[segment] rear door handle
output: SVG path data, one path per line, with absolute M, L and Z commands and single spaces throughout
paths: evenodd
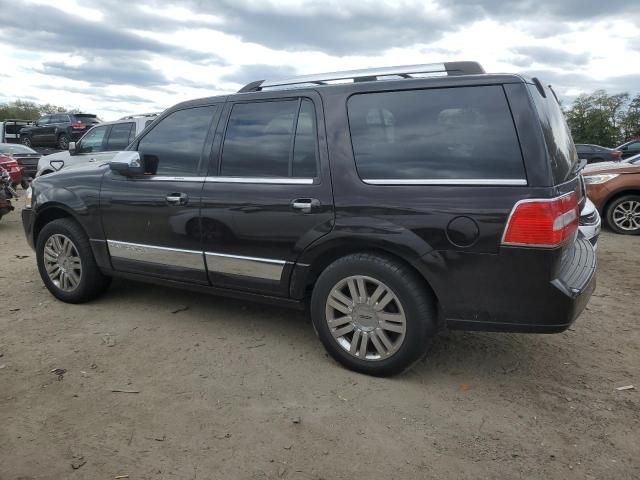
M 292 208 L 298 210 L 302 211 L 304 213 L 310 213 L 313 209 L 317 209 L 321 205 L 319 199 L 309 198 L 299 198 L 301 199 L 296 199 L 291 202 Z
M 166 200 L 169 205 L 177 205 L 175 206 L 186 205 L 188 202 L 188 195 L 184 193 L 173 193 L 166 196 Z

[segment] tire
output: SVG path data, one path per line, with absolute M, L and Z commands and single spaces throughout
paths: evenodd
M 68 303 L 81 303 L 94 299 L 105 291 L 111 282 L 111 278 L 103 275 L 96 264 L 87 235 L 76 221 L 70 218 L 63 218 L 52 221 L 44 226 L 37 238 L 36 249 L 37 263 L 40 275 L 47 289 L 58 299 Z M 60 252 L 64 253 L 56 258 L 63 258 L 62 266 L 52 253 Z M 71 243 L 71 249 L 60 248 L 66 245 L 65 240 Z M 61 268 L 70 273 L 64 274 L 60 273 Z M 48 249 L 45 255 L 45 245 Z M 64 255 L 65 252 L 72 255 Z
M 25 146 L 31 148 L 32 146 L 31 138 L 28 136 L 25 136 L 21 137 L 21 144 Z
M 20 184 L 23 190 L 27 190 L 29 187 L 30 183 L 27 179 L 23 178 L 22 177 L 21 183 L 22 184 Z
M 58 136 L 57 142 L 57 146 L 62 150 L 68 150 L 69 144 L 69 138 L 67 134 L 63 133 Z
M 342 365 L 357 372 L 377 376 L 391 376 L 407 370 L 427 352 L 429 345 L 437 332 L 437 317 L 436 300 L 433 294 L 416 272 L 399 262 L 382 256 L 361 253 L 348 255 L 337 260 L 324 270 L 314 286 L 310 308 L 314 328 L 328 353 Z M 366 292 L 366 301 L 360 298 L 363 287 Z M 378 288 L 387 289 L 377 295 Z M 355 346 L 355 352 L 350 354 L 351 346 Z M 385 302 L 380 311 L 377 306 Z M 355 302 L 348 302 L 354 298 L 359 298 Z M 386 303 L 390 294 L 393 298 Z M 380 318 L 383 313 L 387 320 Z M 400 319 L 404 316 L 404 325 Z
M 607 225 L 615 232 L 619 234 L 634 235 L 640 234 L 640 195 L 625 195 L 614 200 L 606 207 L 606 215 Z

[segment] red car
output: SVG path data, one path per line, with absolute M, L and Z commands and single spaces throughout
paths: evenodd
M 0 154 L 0 167 L 2 167 L 8 171 L 12 181 L 14 187 L 21 184 L 22 176 L 22 170 L 19 165 L 17 161 L 13 158 L 6 155 Z

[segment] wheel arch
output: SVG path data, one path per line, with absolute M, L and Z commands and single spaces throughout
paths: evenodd
M 362 239 L 354 239 L 350 241 L 343 239 L 323 243 L 311 250 L 307 250 L 295 267 L 291 276 L 290 287 L 290 295 L 294 298 L 303 298 L 309 295 L 319 276 L 331 263 L 347 255 L 358 253 L 367 253 L 389 258 L 403 264 L 416 273 L 418 277 L 433 294 L 439 305 L 439 296 L 434 287 L 435 283 L 431 278 L 432 274 L 426 267 L 419 262 L 420 255 L 406 248 L 399 247 L 395 245 L 381 242 L 371 241 L 363 243 Z
M 63 218 L 71 218 L 77 222 L 83 230 L 87 233 L 82 224 L 76 217 L 72 211 L 67 207 L 61 204 L 52 203 L 41 208 L 38 212 L 34 221 L 33 234 L 33 241 L 34 245 L 37 245 L 37 239 L 43 227 L 52 221 Z

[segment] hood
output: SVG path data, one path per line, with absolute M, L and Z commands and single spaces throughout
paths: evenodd
M 108 161 L 102 162 L 89 162 L 71 165 L 60 170 L 41 177 L 37 177 L 36 180 L 39 178 L 51 178 L 68 175 L 77 175 L 78 173 L 82 174 L 84 172 L 93 172 L 106 169 L 109 163 Z
M 38 162 L 38 171 L 51 166 L 50 163 L 52 161 L 65 161 L 71 157 L 70 153 L 67 151 L 61 151 L 49 155 L 41 156 Z
M 589 166 L 590 168 L 583 169 L 582 174 L 586 176 L 590 175 L 607 174 L 629 174 L 640 173 L 640 165 L 634 165 L 622 162 L 604 162 L 606 163 L 593 164 Z

